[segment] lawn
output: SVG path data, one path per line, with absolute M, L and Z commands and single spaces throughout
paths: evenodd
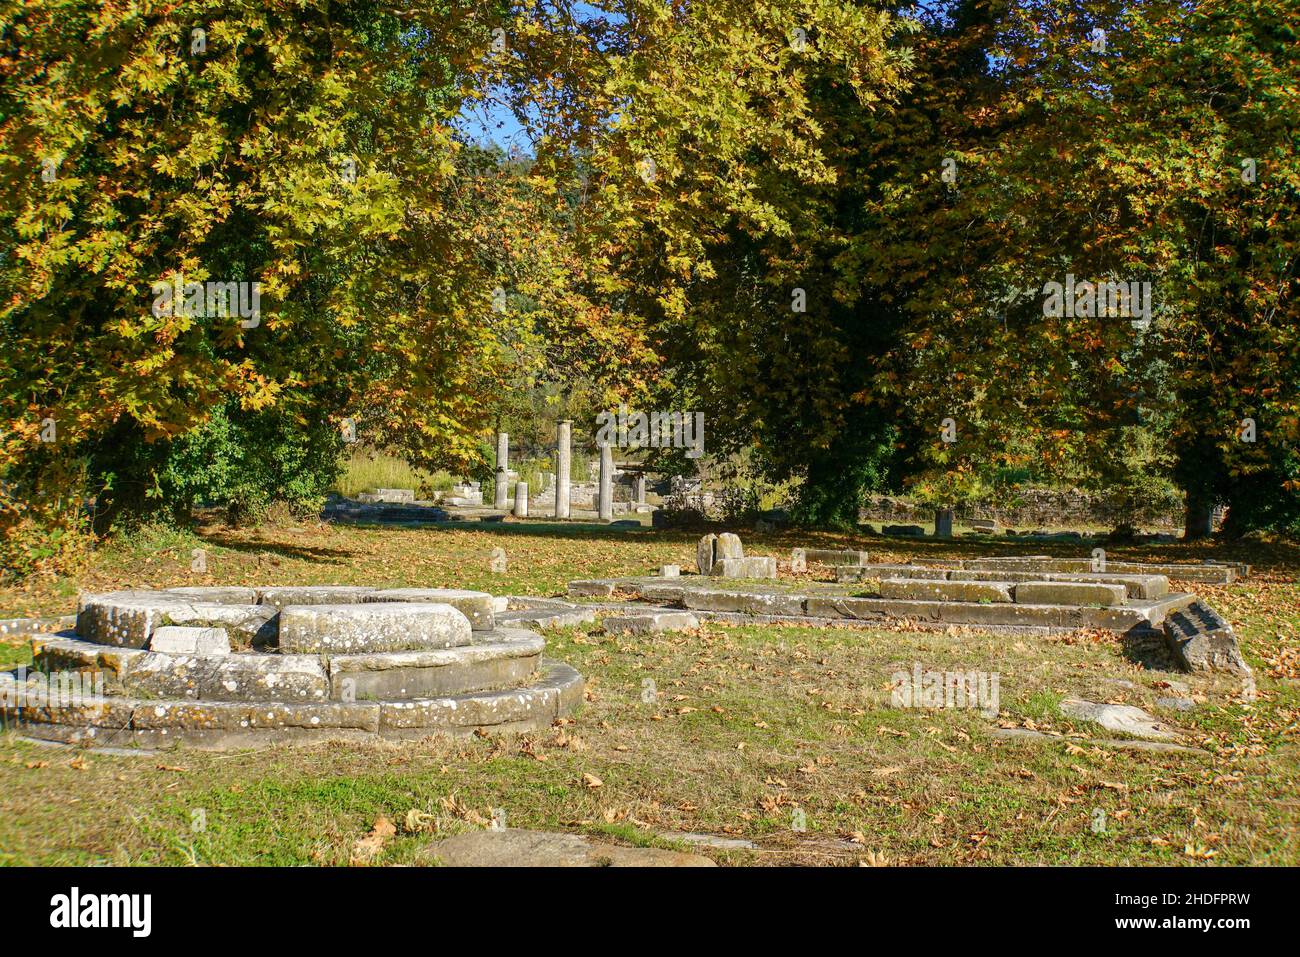
M 588 679 L 588 701 L 571 720 L 544 732 L 518 738 L 276 748 L 242 753 L 89 754 L 41 746 L 0 733 L 0 862 L 15 864 L 412 864 L 433 836 L 479 827 L 503 815 L 507 826 L 576 831 L 626 843 L 674 847 L 673 833 L 698 832 L 747 838 L 756 850 L 705 851 L 723 864 L 1300 864 L 1300 761 L 1297 757 L 1297 716 L 1300 712 L 1300 550 L 1274 546 L 1176 546 L 1107 550 L 1114 559 L 1195 560 L 1211 555 L 1253 562 L 1257 573 L 1241 585 L 1196 588 L 1234 623 L 1255 675 L 1258 695 L 1251 701 L 1239 679 L 1146 672 L 1124 658 L 1117 638 L 1101 633 L 1006 637 L 964 628 L 941 631 L 717 625 L 655 637 L 606 636 L 597 625 L 548 633 L 548 654 L 576 666 Z M 192 533 L 144 532 L 104 549 L 76 579 L 40 580 L 0 591 L 0 617 L 67 614 L 78 590 L 204 584 L 340 583 L 473 588 L 500 594 L 561 595 L 569 579 L 644 573 L 666 561 L 692 565 L 696 534 L 519 524 L 479 528 L 368 529 L 305 523 L 236 530 L 213 525 Z M 1000 714 L 993 720 L 974 710 L 905 709 L 891 706 L 890 676 L 917 663 L 931 670 L 980 670 L 1000 675 Z M 1068 696 L 1137 704 L 1184 730 L 1184 743 L 1203 752 L 1155 752 L 1087 741 L 1116 735 L 1064 719 L 1056 705 Z M 1010 543 L 909 542 L 809 533 L 743 534 L 749 553 L 786 555 L 792 545 L 865 546 L 881 561 L 1024 552 Z M 1170 714 L 1155 706 L 1170 681 L 1186 683 L 1197 709 Z M 27 645 L 15 639 L 0 648 L 7 664 L 31 661 Z M 993 733 L 1001 726 L 1045 732 L 1038 740 L 1006 740 Z M 487 554 L 498 545 L 509 554 L 508 573 L 490 574 Z M 386 840 L 359 845 L 382 817 L 397 828 Z M 1083 546 L 1035 544 L 1034 553 L 1083 554 Z M 205 549 L 207 574 L 190 572 L 193 548 Z

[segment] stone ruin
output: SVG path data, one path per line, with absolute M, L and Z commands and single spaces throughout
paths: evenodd
M 1249 575 L 1249 566 L 1229 563 L 1153 564 L 1109 561 L 1098 571 L 1091 559 L 1062 559 L 1043 556 L 937 561 L 927 565 L 869 563 L 865 552 L 795 548 L 790 564 L 792 571 L 806 570 L 806 561 L 836 562 L 834 583 L 793 578 L 789 584 L 721 583 L 718 578 L 776 578 L 744 563 L 736 536 L 725 534 L 702 538 L 698 548 L 699 576 L 637 577 L 570 582 L 569 595 L 582 598 L 612 598 L 616 592 L 648 605 L 609 604 L 600 608 L 621 618 L 691 612 L 698 618 L 808 624 L 858 624 L 905 620 L 919 627 L 969 626 L 1004 633 L 1048 633 L 1090 628 L 1121 634 L 1129 656 L 1152 663 L 1167 663 L 1183 670 L 1249 673 L 1231 625 L 1194 593 L 1173 591 L 1169 581 L 1227 583 Z
M 572 712 L 583 699 L 583 679 L 572 667 L 543 658 L 544 638 L 511 620 L 506 601 L 481 592 L 415 588 L 383 589 L 350 586 L 178 588 L 81 596 L 75 630 L 33 639 L 36 673 L 0 672 L 0 719 L 29 737 L 71 744 L 100 746 L 237 748 L 298 741 L 395 739 L 537 730 Z M 93 679 L 77 685 L 103 691 L 89 696 L 63 694 L 69 675 Z
M 776 559 L 769 557 L 745 557 L 740 537 L 731 533 L 703 535 L 697 546 L 697 564 L 700 574 L 730 578 L 761 579 L 773 579 L 777 577 Z

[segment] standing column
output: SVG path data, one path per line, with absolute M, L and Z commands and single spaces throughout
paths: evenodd
M 528 517 L 528 486 L 527 482 L 521 481 L 515 485 L 514 502 L 514 508 L 513 512 L 516 518 L 524 518 Z
M 640 505 L 645 505 L 646 487 L 645 473 L 637 473 L 635 480 L 635 504 Z
M 555 516 L 558 519 L 568 519 L 570 514 L 571 420 L 563 420 L 558 423 L 556 462 Z
M 612 446 L 603 442 L 600 446 L 599 473 L 599 520 L 604 521 L 611 521 L 613 517 L 613 474 L 614 470 L 612 450 Z
M 508 467 L 508 432 L 498 432 L 497 436 L 495 502 L 494 500 L 494 508 L 503 510 L 509 508 Z

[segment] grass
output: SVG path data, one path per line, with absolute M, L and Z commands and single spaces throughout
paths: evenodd
M 116 756 L 59 751 L 0 734 L 0 862 L 31 864 L 347 864 L 379 816 L 398 826 L 372 863 L 415 863 L 433 836 L 481 827 L 503 810 L 508 826 L 575 831 L 630 844 L 681 847 L 662 835 L 694 830 L 747 837 L 759 851 L 705 851 L 723 864 L 1300 864 L 1300 765 L 1296 749 L 1300 667 L 1300 555 L 1288 548 L 1231 549 L 1181 545 L 1113 550 L 1114 559 L 1193 560 L 1212 554 L 1254 562 L 1258 574 L 1236 586 L 1195 587 L 1236 625 L 1257 681 L 1258 699 L 1244 701 L 1236 679 L 1145 672 L 1124 658 L 1116 639 L 1104 633 L 1009 637 L 960 628 L 939 631 L 706 625 L 696 632 L 651 636 L 606 635 L 596 625 L 548 633 L 548 655 L 574 664 L 588 679 L 588 701 L 569 723 L 530 736 L 395 744 L 283 747 L 244 753 L 174 752 L 159 756 Z M 0 617 L 67 613 L 78 589 L 257 582 L 456 586 L 502 593 L 558 595 L 571 578 L 644 573 L 662 563 L 693 564 L 695 534 L 528 525 L 415 530 L 334 527 L 311 523 L 237 531 L 215 526 L 191 534 L 152 530 L 106 548 L 74 579 L 43 580 L 0 590 Z M 1058 702 L 1069 696 L 1128 703 L 1159 713 L 1207 754 L 1143 752 L 1090 744 L 1068 735 L 1114 736 L 1063 718 Z M 890 675 L 917 662 L 930 670 L 998 672 L 1001 713 L 995 722 L 973 711 L 893 708 Z M 1012 552 L 1014 544 L 907 542 L 789 533 L 743 536 L 753 554 L 787 554 L 790 546 L 867 547 L 876 561 Z M 1155 704 L 1169 678 L 1186 683 L 1200 706 L 1191 713 L 1160 713 Z M 992 735 L 999 723 L 1052 734 L 1040 741 L 1007 741 Z M 488 552 L 504 546 L 511 566 L 504 577 L 487 572 Z M 31 661 L 22 641 L 0 646 L 7 663 Z M 189 572 L 192 547 L 208 551 L 208 575 Z M 1068 545 L 1034 543 L 1035 553 L 1075 554 Z
M 335 491 L 347 497 L 354 497 L 360 493 L 381 488 L 403 488 L 415 490 L 418 498 L 435 490 L 448 491 L 456 479 L 449 473 L 444 471 L 432 472 L 414 468 L 403 459 L 380 452 L 353 448 L 344 463 L 344 470 L 335 484 Z

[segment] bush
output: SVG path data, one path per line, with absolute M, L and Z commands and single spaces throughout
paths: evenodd
M 99 524 L 131 524 L 167 511 L 173 519 L 186 522 L 195 506 L 221 507 L 232 524 L 262 520 L 273 503 L 283 503 L 296 515 L 315 514 L 341 471 L 342 434 L 332 425 L 323 421 L 306 422 L 280 409 L 246 412 L 233 403 L 215 411 L 208 423 L 175 440 L 149 443 L 132 424 L 123 424 L 91 454 L 91 486 L 100 490 Z

